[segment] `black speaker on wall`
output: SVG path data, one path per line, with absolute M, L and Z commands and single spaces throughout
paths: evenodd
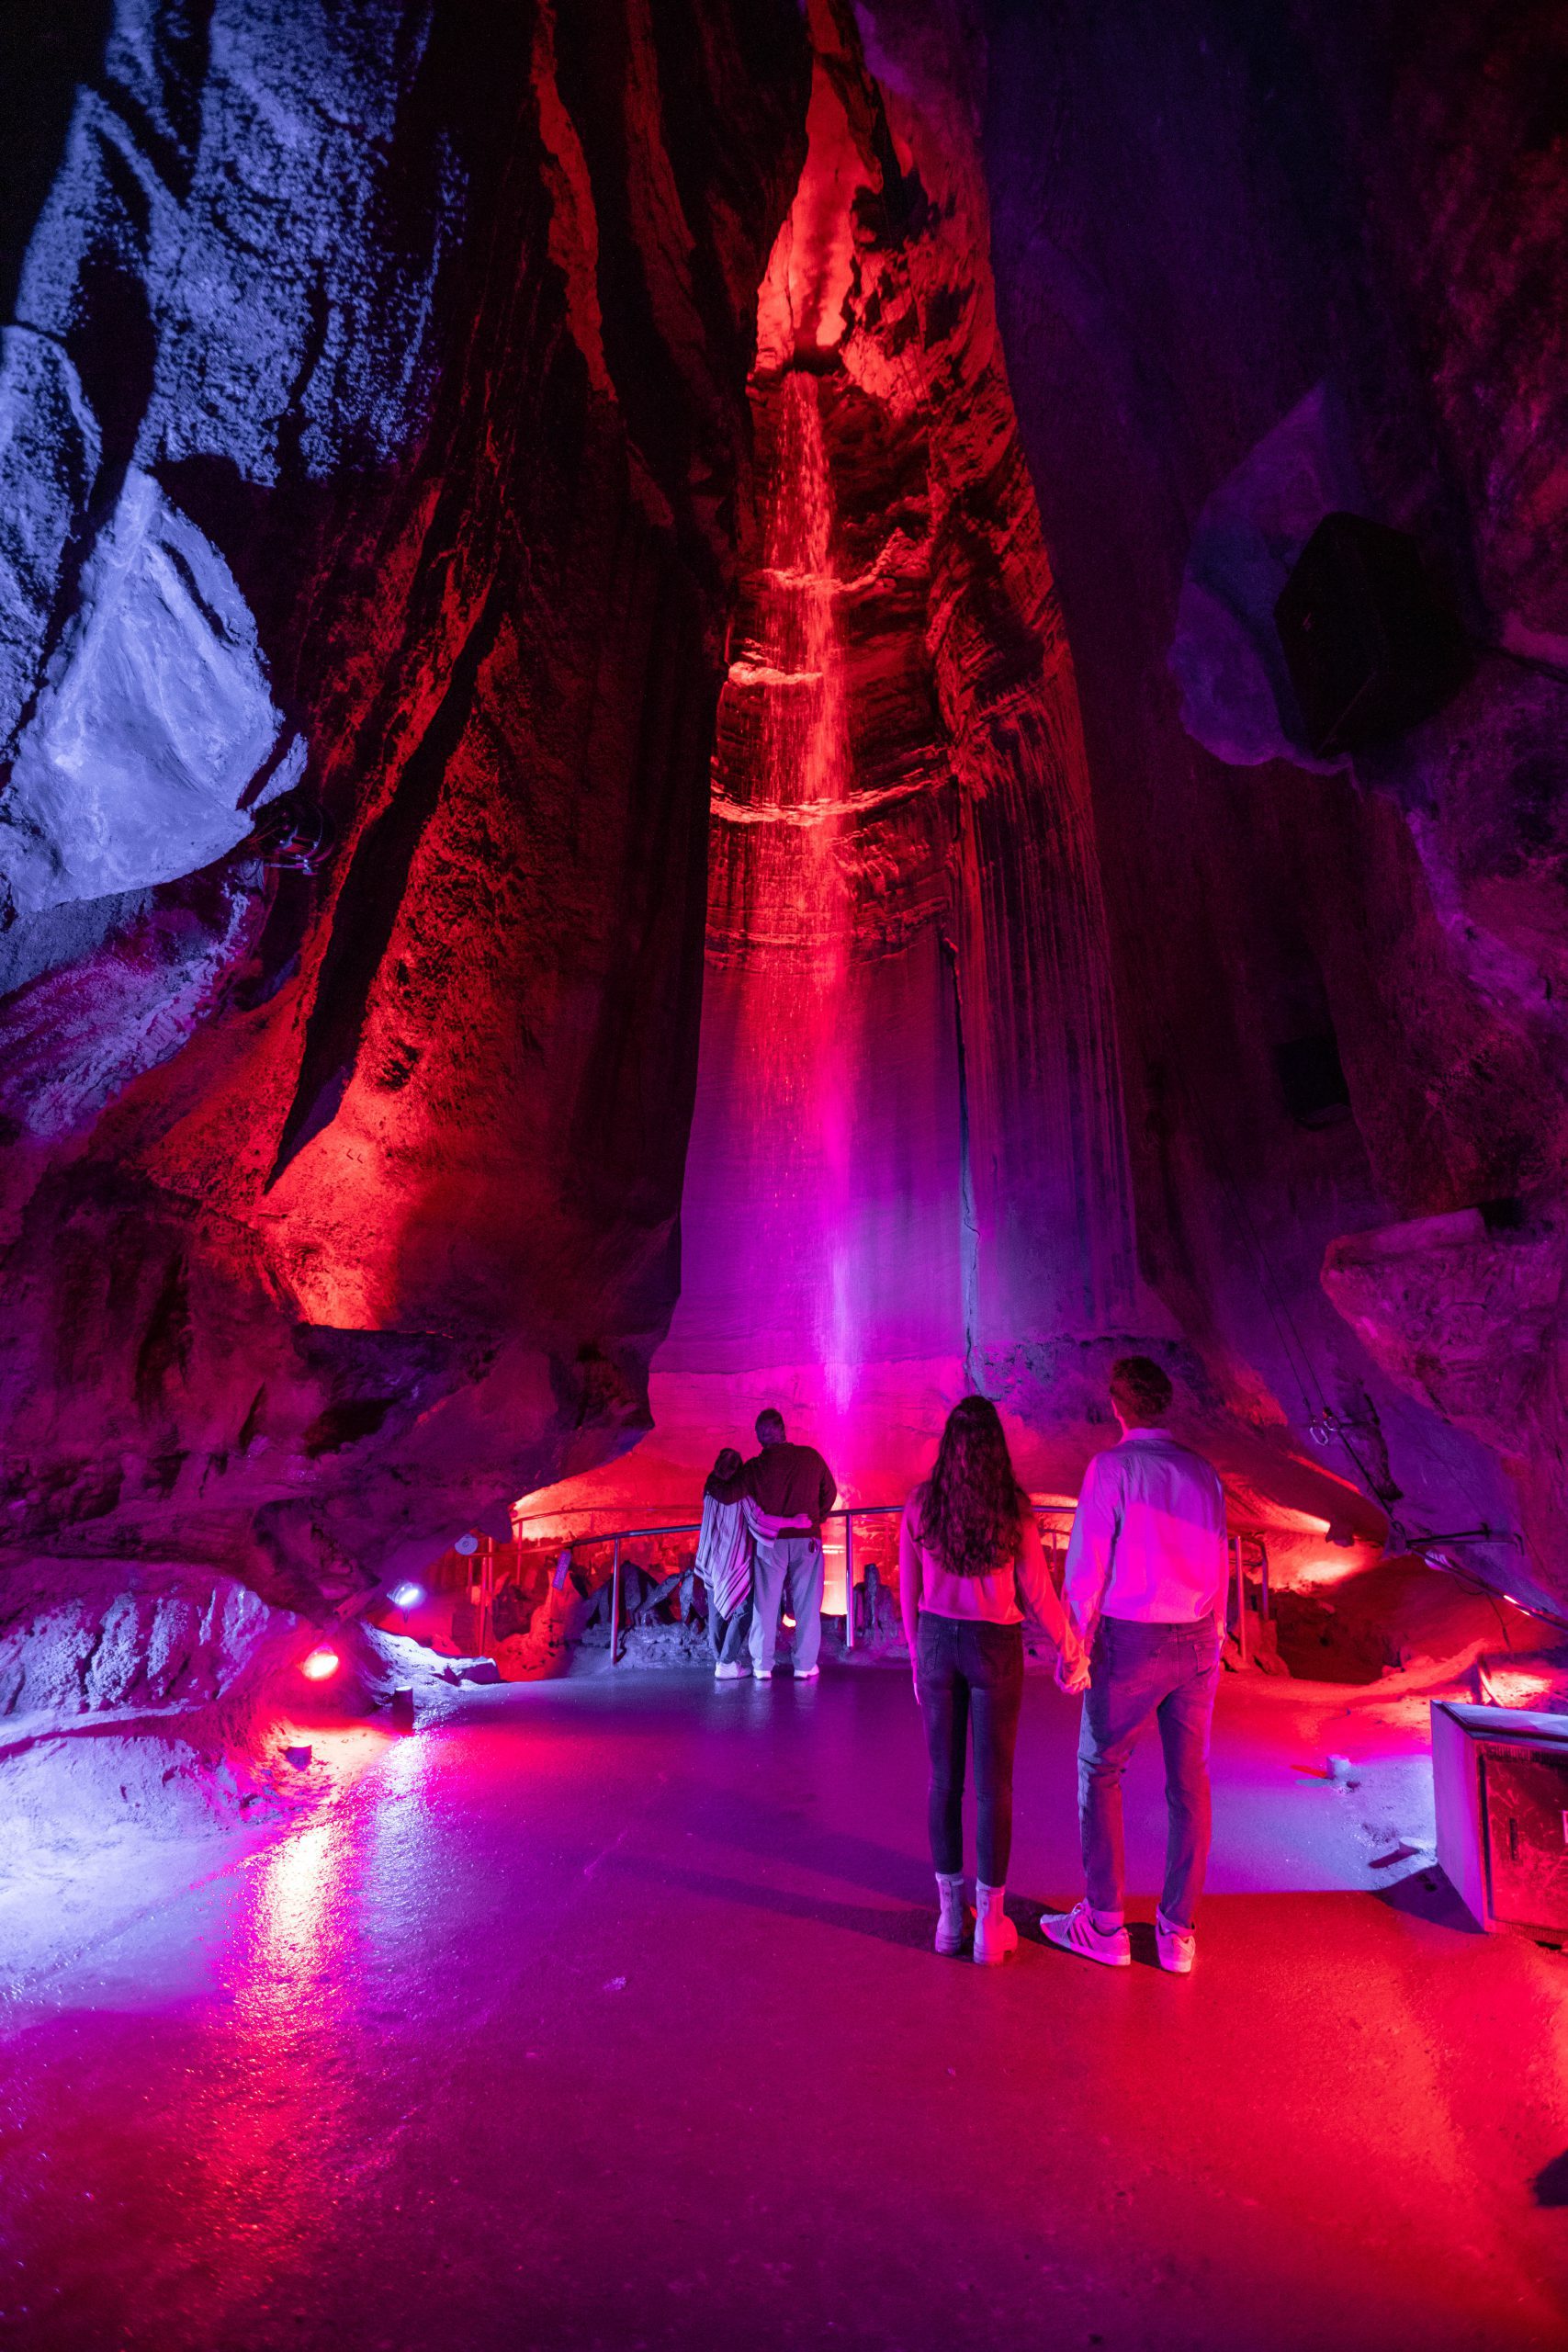
M 1356 514 L 1339 511 L 1325 517 L 1309 538 L 1275 605 L 1275 622 L 1313 752 L 1329 758 L 1389 739 L 1431 716 L 1467 680 L 1474 665 L 1461 620 L 1429 576 L 1416 542 L 1410 535 Z

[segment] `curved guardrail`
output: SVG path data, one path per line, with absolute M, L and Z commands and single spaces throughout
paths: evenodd
M 620 1661 L 621 1547 L 625 1543 L 701 1532 L 699 1520 L 592 1532 L 562 1544 L 565 1553 L 607 1542 L 612 1547 L 610 1631 L 610 1664 Z M 853 1523 L 858 1519 L 902 1515 L 901 1504 L 842 1506 L 825 1515 L 824 1521 L 844 1523 L 846 1617 L 845 1649 L 856 1648 Z M 1234 1562 L 1238 1640 L 1244 1665 L 1248 1657 L 1245 1566 L 1243 1554 L 1244 1533 L 1228 1537 Z M 1053 1562 L 1075 1515 L 1076 1504 L 1034 1505 L 1037 1522 L 1048 1521 L 1066 1522 L 1049 1529 Z M 1266 1538 L 1259 1532 L 1248 1532 L 1258 1550 L 1260 1571 L 1260 1615 L 1266 1620 L 1269 1614 L 1269 1555 Z

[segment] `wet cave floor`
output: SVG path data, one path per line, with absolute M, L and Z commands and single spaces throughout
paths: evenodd
M 162 2352 L 833 2344 L 910 2347 L 974 2340 L 1134 2347 L 1522 2347 L 1568 2344 L 1568 2212 L 1552 2199 L 1568 2139 L 1568 1957 L 1472 1931 L 1419 1857 L 1432 1824 L 1420 1706 L 1328 1719 L 1280 1690 L 1225 1686 L 1216 1731 L 1216 1849 L 1194 1976 L 1161 1975 L 1145 1926 L 1130 1972 L 1099 1971 L 1041 1944 L 1036 1916 L 1077 1893 L 1072 1799 L 1076 1704 L 1032 1679 L 1021 1740 L 1014 1908 L 1022 1947 L 1001 1971 L 933 1957 L 919 1717 L 902 1672 L 837 1668 L 814 1686 L 716 1686 L 694 1672 L 468 1692 L 411 1737 L 370 1741 L 326 1808 L 6 2000 L 3 2067 L 4 2337 L 17 2346 Z M 1148 1920 L 1160 1841 L 1158 1755 L 1146 1748 L 1129 1782 L 1129 1860 Z M 1318 1778 L 1328 1748 L 1352 1756 L 1355 1787 Z

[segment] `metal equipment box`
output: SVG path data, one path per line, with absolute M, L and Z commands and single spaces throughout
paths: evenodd
M 1568 1940 L 1568 1716 L 1434 1701 L 1431 1706 L 1438 1861 L 1478 1924 L 1488 1931 L 1510 1927 L 1551 1941 Z

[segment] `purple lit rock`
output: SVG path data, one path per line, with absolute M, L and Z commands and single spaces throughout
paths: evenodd
M 1181 722 L 1192 738 L 1226 763 L 1249 766 L 1278 759 L 1326 775 L 1346 763 L 1319 761 L 1310 752 L 1275 626 L 1274 606 L 1296 560 L 1325 513 L 1360 508 L 1364 495 L 1338 401 L 1320 384 L 1270 431 L 1208 499 L 1198 515 L 1182 582 L 1169 668 L 1183 694 Z

